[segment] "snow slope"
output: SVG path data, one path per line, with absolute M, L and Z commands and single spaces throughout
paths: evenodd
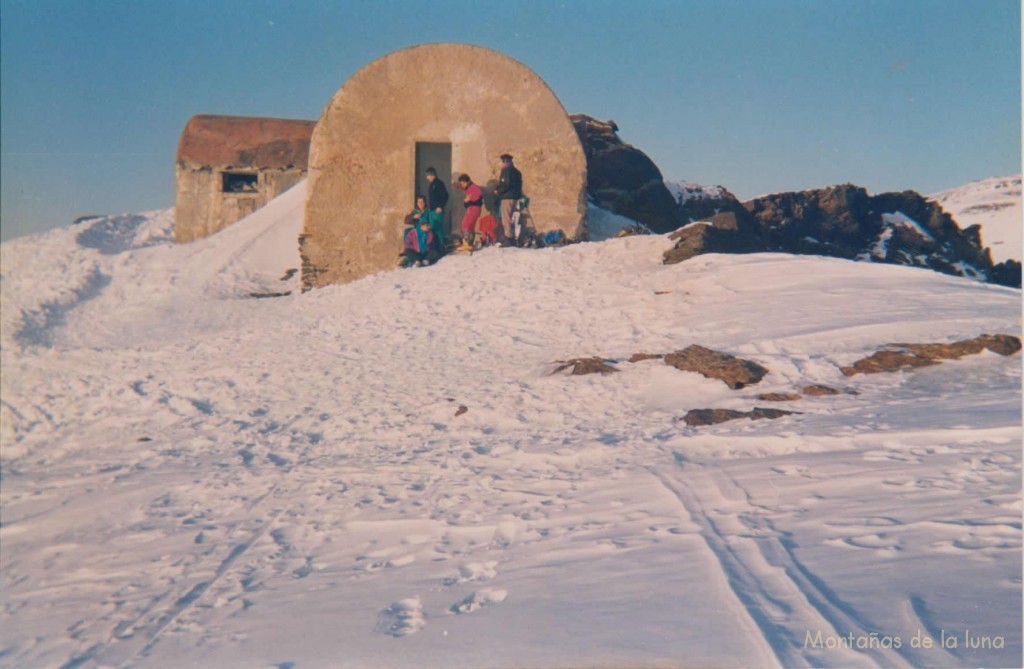
M 633 219 L 606 210 L 592 203 L 588 203 L 588 215 L 587 224 L 590 241 L 604 241 L 617 237 L 623 229 L 639 230 L 647 230 L 646 226 Z
M 992 178 L 971 183 L 932 195 L 930 199 L 940 204 L 947 213 L 951 214 L 962 229 L 977 224 L 982 228 L 982 243 L 990 248 L 993 261 L 997 263 L 1011 259 L 1022 260 L 1022 236 L 1024 232 L 1024 220 L 1022 213 L 1021 175 L 1008 177 Z
M 496 249 L 444 259 L 434 267 L 379 273 L 351 284 L 266 300 L 251 294 L 292 291 L 302 194 L 298 186 L 263 210 L 210 238 L 179 247 L 170 242 L 171 212 L 106 219 L 2 244 L 0 567 L 0 665 L 7 667 L 312 667 L 1019 666 L 1021 662 L 1021 359 L 985 354 L 913 372 L 846 379 L 838 369 L 889 341 L 953 341 L 986 332 L 1021 332 L 1020 291 L 903 267 L 773 254 L 699 257 L 670 267 L 659 263 L 669 239 L 649 235 L 545 250 Z M 751 358 L 772 370 L 761 384 L 738 391 L 658 362 L 625 363 L 633 352 L 669 352 L 695 343 Z M 858 390 L 859 395 L 807 398 L 781 407 L 801 412 L 784 419 L 692 428 L 677 420 L 691 408 L 762 406 L 758 393 L 795 390 L 811 382 Z M 555 361 L 588 354 L 617 359 L 620 372 L 606 376 L 549 375 Z
M 665 184 L 673 198 L 681 205 L 692 199 L 710 199 L 722 197 L 724 190 L 721 186 L 713 185 L 702 185 L 697 183 L 684 180 L 666 180 Z

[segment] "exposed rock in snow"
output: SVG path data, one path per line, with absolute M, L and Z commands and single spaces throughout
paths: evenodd
M 708 219 L 706 225 L 684 227 L 672 235 L 676 245 L 665 254 L 665 263 L 679 262 L 703 253 L 743 253 L 770 251 L 829 256 L 926 268 L 953 275 L 1019 287 L 1020 279 L 1008 268 L 994 266 L 986 249 L 982 248 L 976 228 L 961 230 L 954 220 L 938 206 L 912 191 L 871 196 L 862 188 L 850 184 L 818 190 L 770 195 L 743 204 L 744 210 L 718 214 Z
M 660 170 L 642 150 L 620 141 L 617 124 L 580 114 L 572 116 L 588 160 L 588 193 L 592 201 L 593 239 L 604 240 L 626 225 L 608 217 L 616 215 L 639 221 L 657 233 L 681 229 L 675 248 L 665 255 L 669 264 L 707 253 L 781 252 L 828 256 L 926 268 L 948 274 L 1014 287 L 1021 286 L 1021 185 L 1020 176 L 979 182 L 932 196 L 933 204 L 912 190 L 871 196 L 862 188 L 847 184 L 823 189 L 768 195 L 742 204 L 723 186 L 706 186 L 687 181 L 662 181 Z M 987 230 L 984 242 L 992 247 L 991 255 L 984 247 L 980 232 L 982 224 Z M 699 222 L 711 225 L 684 227 Z
M 860 394 L 856 391 L 851 389 L 839 390 L 825 385 L 817 384 L 813 384 L 802 387 L 801 391 L 804 395 L 813 396 L 829 396 L 843 394 Z
M 591 357 L 587 358 L 576 358 L 557 362 L 552 374 L 557 374 L 570 368 L 570 375 L 578 376 L 597 373 L 602 374 L 606 374 L 618 372 L 619 370 L 611 365 L 604 359 L 597 357 Z
M 802 399 L 802 395 L 795 393 L 765 393 L 757 396 L 757 399 L 762 401 L 783 402 L 798 401 Z
M 769 370 L 753 361 L 740 359 L 735 356 L 706 348 L 699 345 L 692 345 L 682 350 L 668 354 L 663 358 L 666 364 L 681 370 L 695 372 L 709 378 L 721 380 L 731 389 L 739 389 L 760 382 Z
M 747 412 L 728 409 L 695 409 L 688 412 L 684 418 L 686 424 L 693 427 L 714 425 L 740 419 L 760 420 L 765 419 L 776 419 L 791 415 L 795 415 L 799 412 L 794 412 L 776 409 L 756 407 Z
M 857 374 L 870 374 L 936 365 L 945 360 L 955 360 L 967 355 L 974 355 L 986 350 L 1005 356 L 1013 355 L 1021 351 L 1021 339 L 1014 335 L 993 335 L 985 334 L 972 339 L 955 342 L 951 344 L 934 343 L 928 344 L 891 344 L 887 347 L 842 369 L 843 374 L 850 376 Z

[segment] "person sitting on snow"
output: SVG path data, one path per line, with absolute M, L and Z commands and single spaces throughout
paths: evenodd
M 406 229 L 404 240 L 404 254 L 403 267 L 409 267 L 414 265 L 425 266 L 435 263 L 439 257 L 438 245 L 429 221 L 424 219 L 419 221 L 414 225 Z
M 427 198 L 421 195 L 417 195 L 415 207 L 410 214 L 406 216 L 405 223 L 409 226 L 416 226 L 422 221 L 428 221 L 436 241 L 439 254 L 443 255 L 445 247 L 445 238 L 443 228 L 443 221 L 442 214 L 432 209 L 428 209 Z

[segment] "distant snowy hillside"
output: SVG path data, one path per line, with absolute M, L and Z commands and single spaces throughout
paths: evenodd
M 661 262 L 672 240 L 652 234 L 539 250 L 499 248 L 445 258 L 433 267 L 388 271 L 300 295 L 295 274 L 304 192 L 301 184 L 255 214 L 202 241 L 172 244 L 172 211 L 105 218 L 0 245 L 0 509 L 0 665 L 6 668 L 327 667 L 833 666 L 1021 666 L 1021 361 L 987 352 L 913 371 L 846 377 L 840 369 L 890 342 L 950 342 L 986 333 L 1021 333 L 1021 291 L 907 267 L 784 254 L 704 255 L 671 266 Z M 694 344 L 740 356 L 768 369 L 763 381 L 739 389 L 648 357 Z M 756 407 L 788 409 L 786 417 L 694 428 L 681 419 L 694 409 L 751 410 Z M 618 372 L 584 376 L 553 372 L 557 362 L 593 355 Z
M 1018 175 L 1010 177 L 992 178 L 974 182 L 932 195 L 930 199 L 940 204 L 964 228 L 977 224 L 981 226 L 982 243 L 990 248 L 994 262 L 1001 262 L 1012 259 L 1022 261 L 1022 237 L 1024 233 L 1024 219 L 1022 215 L 1022 177 Z
M 696 199 L 716 199 L 722 197 L 725 189 L 720 186 L 713 186 L 703 185 L 688 181 L 682 180 L 666 180 L 665 184 L 673 198 L 680 204 L 685 204 L 691 200 Z

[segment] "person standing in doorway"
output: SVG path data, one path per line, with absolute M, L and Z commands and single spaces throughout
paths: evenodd
M 429 208 L 437 214 L 443 217 L 443 211 L 449 199 L 449 194 L 443 182 L 438 179 L 437 173 L 435 167 L 428 167 L 425 171 L 428 187 L 427 199 Z
M 513 165 L 513 157 L 507 153 L 500 156 L 502 166 L 498 184 L 494 192 L 495 197 L 500 203 L 500 218 L 506 241 L 512 245 L 516 245 L 516 232 L 513 228 L 512 221 L 512 216 L 515 203 L 523 196 L 522 189 L 522 173 Z
M 464 202 L 466 209 L 461 225 L 463 238 L 458 251 L 468 251 L 472 249 L 473 239 L 476 223 L 481 214 L 483 202 L 483 193 L 480 187 L 474 183 L 468 175 L 464 174 L 459 177 L 457 184 L 459 188 L 465 192 Z

